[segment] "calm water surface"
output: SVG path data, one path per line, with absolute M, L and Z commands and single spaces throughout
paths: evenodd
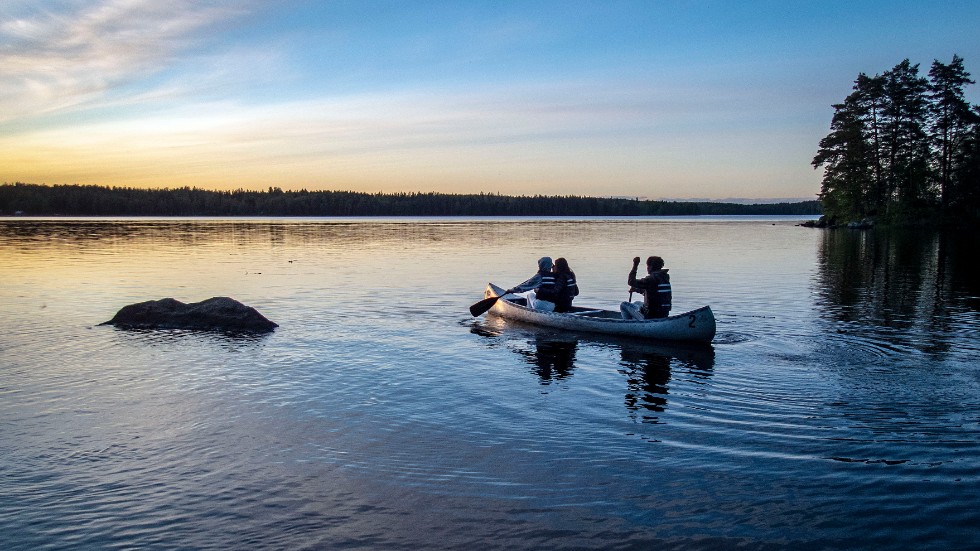
M 638 548 L 970 549 L 980 547 L 980 279 L 971 270 L 979 251 L 976 240 L 929 234 L 806 230 L 785 219 L 607 220 L 4 220 L 0 223 L 0 519 L 3 548 L 285 549 Z M 489 280 L 509 287 L 531 275 L 541 254 L 568 257 L 583 290 L 576 303 L 613 308 L 627 298 L 626 277 L 632 256 L 662 255 L 672 276 L 676 313 L 710 303 L 718 320 L 718 336 L 710 348 L 690 348 L 560 333 L 467 314 Z M 190 302 L 231 295 L 281 324 L 274 334 L 257 337 L 174 331 L 126 331 L 100 325 L 125 304 L 169 296 Z

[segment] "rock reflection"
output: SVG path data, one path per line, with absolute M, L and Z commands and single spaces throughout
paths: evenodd
M 259 333 L 244 331 L 214 331 L 204 330 L 170 329 L 122 328 L 112 327 L 111 330 L 127 337 L 140 344 L 152 347 L 157 346 L 183 345 L 194 344 L 216 345 L 229 350 L 238 350 L 260 346 L 270 338 L 270 333 Z

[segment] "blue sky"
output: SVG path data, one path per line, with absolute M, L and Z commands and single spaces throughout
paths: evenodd
M 813 198 L 819 190 L 820 173 L 809 164 L 829 126 L 833 104 L 844 99 L 859 72 L 881 73 L 908 57 L 925 75 L 934 58 L 947 63 L 957 53 L 975 73 L 980 65 L 980 2 L 804 2 L 786 1 L 492 2 L 89 0 L 3 0 L 0 17 L 0 182 L 71 183 L 148 187 L 338 189 L 376 192 L 425 191 L 727 199 Z M 967 99 L 980 101 L 974 85 Z

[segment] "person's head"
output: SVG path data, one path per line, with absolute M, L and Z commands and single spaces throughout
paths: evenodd
M 567 273 L 571 271 L 566 259 L 562 257 L 555 260 L 554 269 L 555 273 Z
M 551 258 L 546 256 L 539 259 L 538 261 L 539 271 L 548 271 L 552 269 L 553 263 Z
M 657 256 L 649 256 L 646 262 L 648 272 L 652 272 L 657 271 L 662 269 L 664 265 L 664 261 L 661 257 Z

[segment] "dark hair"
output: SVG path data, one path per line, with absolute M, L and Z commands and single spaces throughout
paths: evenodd
M 567 273 L 571 272 L 570 268 L 566 259 L 562 257 L 555 260 L 554 265 L 557 273 Z
M 648 269 L 658 270 L 662 269 L 664 265 L 664 261 L 661 257 L 657 256 L 649 256 L 646 262 Z

